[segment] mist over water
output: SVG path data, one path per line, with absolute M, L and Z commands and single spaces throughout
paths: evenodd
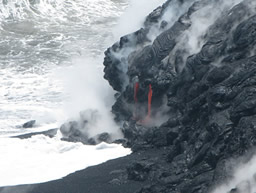
M 120 17 L 118 24 L 114 29 L 113 31 L 116 42 L 120 37 L 133 32 L 136 31 L 142 27 L 145 20 L 145 17 L 155 9 L 163 4 L 166 0 L 138 0 L 129 0 L 129 5 L 126 10 L 124 14 Z
M 211 193 L 229 193 L 232 189 L 237 191 L 239 193 L 255 193 L 256 191 L 256 158 L 254 150 L 253 152 L 249 151 L 244 157 L 242 157 L 235 159 L 230 159 L 227 163 L 227 167 L 230 168 L 230 178 L 220 184 L 219 183 Z M 251 157 L 250 161 L 246 159 L 247 156 Z
M 65 102 L 63 109 L 65 113 L 62 117 L 62 122 L 68 120 L 72 121 L 73 120 L 80 122 L 88 121 L 89 118 L 89 124 L 87 124 L 85 128 L 81 128 L 82 132 L 90 137 L 106 132 L 112 134 L 112 138 L 117 139 L 122 138 L 121 132 L 118 126 L 114 121 L 114 117 L 111 113 L 111 108 L 114 102 L 114 95 L 115 93 L 109 85 L 107 81 L 103 77 L 103 70 L 102 59 L 100 56 L 95 58 L 83 57 L 74 59 L 75 65 L 70 67 L 63 68 L 56 71 L 56 76 L 59 76 L 63 81 L 65 89 L 63 92 L 69 93 L 69 98 Z

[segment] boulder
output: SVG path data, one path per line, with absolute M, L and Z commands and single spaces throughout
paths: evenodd
M 112 142 L 111 136 L 110 134 L 105 132 L 99 134 L 95 136 L 90 137 L 90 129 L 94 129 L 98 122 L 100 117 L 97 111 L 95 110 L 86 110 L 81 112 L 80 111 L 80 116 L 78 120 L 70 121 L 65 123 L 61 125 L 60 130 L 60 131 L 62 135 L 62 140 L 68 141 L 71 142 L 80 142 L 84 144 L 91 145 L 95 145 L 99 143 L 104 142 L 108 143 Z
M 31 128 L 35 126 L 36 120 L 33 120 L 29 121 L 23 124 L 22 127 L 25 128 Z

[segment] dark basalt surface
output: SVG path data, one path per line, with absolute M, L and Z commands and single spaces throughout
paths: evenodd
M 51 129 L 46 131 L 38 132 L 34 132 L 26 134 L 19 135 L 12 137 L 14 138 L 25 139 L 30 138 L 37 135 L 43 135 L 47 136 L 51 138 L 55 136 L 57 133 L 58 129 L 57 128 L 55 129 Z
M 214 186 L 228 180 L 231 174 L 228 168 L 228 159 L 245 156 L 248 161 L 253 153 L 251 149 L 256 145 L 256 59 L 255 51 L 256 35 L 256 12 L 250 1 L 244 1 L 220 13 L 214 22 L 202 36 L 203 45 L 199 52 L 181 59 L 182 54 L 186 54 L 181 47 L 176 46 L 185 32 L 189 32 L 190 28 L 193 24 L 191 17 L 203 8 L 212 4 L 218 5 L 221 1 L 196 1 L 173 25 L 166 29 L 151 43 L 142 46 L 122 60 L 128 65 L 126 74 L 128 81 L 125 82 L 112 76 L 108 71 L 117 72 L 111 66 L 115 60 L 115 53 L 123 49 L 123 38 L 105 53 L 105 77 L 119 93 L 112 110 L 118 122 L 124 122 L 123 133 L 128 140 L 127 144 L 135 152 L 146 151 L 152 148 L 164 149 L 164 154 L 158 154 L 163 157 L 161 162 L 154 157 L 130 165 L 128 171 L 128 179 L 136 181 L 144 181 L 150 179 L 151 183 L 136 193 L 206 193 L 211 191 Z M 153 88 L 152 111 L 154 122 L 154 115 L 161 110 L 166 103 L 170 110 L 164 113 L 170 118 L 160 126 L 151 127 L 136 123 L 133 119 L 133 108 L 126 108 L 134 104 L 134 76 L 139 79 L 140 88 L 138 98 L 140 106 L 147 108 L 147 99 L 148 85 L 151 84 Z M 125 85 L 122 89 L 116 89 L 120 84 Z M 159 17 L 162 8 L 158 8 Z M 128 38 L 125 42 L 134 41 Z M 137 32 L 129 36 L 136 36 Z M 149 28 L 147 23 L 144 28 Z M 237 191 L 234 186 L 233 192 Z M 135 40 L 135 45 L 139 44 Z
M 25 128 L 30 128 L 34 127 L 34 126 L 36 122 L 35 120 L 30 120 L 32 121 L 29 121 L 23 124 L 22 127 Z

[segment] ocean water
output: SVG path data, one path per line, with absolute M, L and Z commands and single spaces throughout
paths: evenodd
M 103 114 L 102 124 L 93 134 L 104 131 L 106 125 L 119 135 L 118 128 L 113 121 L 109 111 L 113 101 L 113 92 L 106 81 L 102 78 L 103 74 L 103 51 L 116 40 L 113 34 L 113 30 L 118 24 L 120 16 L 124 13 L 130 2 L 126 0 L 74 0 L 70 1 L 60 0 L 2 0 L 0 4 L 0 186 L 45 182 L 63 177 L 78 170 L 104 162 L 108 160 L 127 155 L 131 153 L 130 149 L 126 149 L 119 145 L 107 144 L 103 143 L 96 146 L 87 146 L 80 143 L 73 143 L 61 141 L 61 136 L 59 132 L 53 139 L 40 135 L 27 139 L 10 138 L 11 136 L 56 128 L 66 121 L 78 115 L 79 111 L 94 107 Z M 36 127 L 29 129 L 24 129 L 20 127 L 24 122 L 36 119 Z
M 69 96 L 69 92 L 64 92 L 63 78 L 57 77 L 60 69 L 77 65 L 72 61 L 76 58 L 99 58 L 108 45 L 112 38 L 112 29 L 117 23 L 120 16 L 128 4 L 126 0 L 113 1 L 111 0 L 76 0 L 72 1 L 56 0 L 7 0 L 0 2 L 0 92 L 0 134 L 23 133 L 17 126 L 31 119 L 36 119 L 39 125 L 52 124 L 57 122 L 61 113 L 63 104 Z M 102 65 L 100 60 L 97 65 Z

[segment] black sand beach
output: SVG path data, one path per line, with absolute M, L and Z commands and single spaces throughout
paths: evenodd
M 132 162 L 137 161 L 143 159 L 147 159 L 148 156 L 152 155 L 151 153 L 158 151 L 153 150 L 149 152 L 139 153 L 135 153 L 125 157 L 109 161 L 99 165 L 87 168 L 69 175 L 61 179 L 49 182 L 38 184 L 24 185 L 5 187 L 0 187 L 0 193 L 133 193 L 135 192 L 144 186 L 147 185 L 148 181 L 140 182 L 131 180 L 127 180 L 127 174 L 126 169 Z

